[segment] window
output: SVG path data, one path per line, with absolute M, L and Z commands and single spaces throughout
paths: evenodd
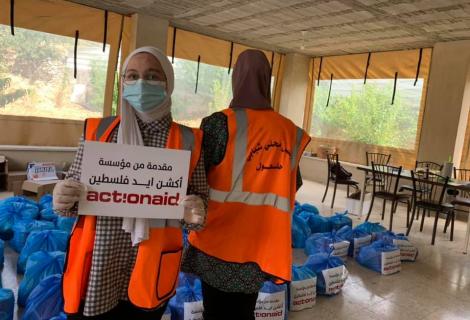
M 77 66 L 77 79 L 73 79 L 74 63 L 74 38 L 20 28 L 15 28 L 15 36 L 10 35 L 10 26 L 0 25 L 0 115 L 29 116 L 78 120 L 82 120 L 88 117 L 100 117 L 103 113 L 105 90 L 109 52 L 109 45 L 106 46 L 106 51 L 102 52 L 102 43 L 80 39 L 78 43 Z
M 201 119 L 213 113 L 227 108 L 232 98 L 231 77 L 226 68 L 200 63 L 197 95 L 195 92 L 197 68 L 197 62 L 188 60 L 175 58 L 173 66 L 175 75 L 175 88 L 172 97 L 172 112 L 174 120 L 191 127 L 199 127 Z
M 414 150 L 417 136 L 424 80 L 420 78 L 414 87 L 414 79 L 399 79 L 397 83 L 395 99 L 392 106 L 392 98 L 394 79 L 368 79 L 364 86 L 363 79 L 340 79 L 332 81 L 331 96 L 327 107 L 328 94 L 331 80 L 321 80 L 318 87 L 316 82 L 312 119 L 310 132 L 313 137 L 356 142 L 380 146 Z

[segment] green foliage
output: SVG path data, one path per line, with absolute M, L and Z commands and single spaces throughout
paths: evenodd
M 393 86 L 393 80 L 378 83 L 371 80 L 365 85 L 349 80 L 335 80 L 333 86 L 329 107 L 326 106 L 329 86 L 329 81 L 324 81 L 315 88 L 315 99 L 312 123 L 311 134 L 318 137 L 338 139 L 376 145 L 410 149 L 414 148 L 417 130 L 417 126 L 422 88 L 422 81 L 419 86 L 414 87 L 407 85 L 406 80 L 399 82 L 394 104 L 391 105 Z M 407 90 L 400 91 L 401 82 Z M 335 95 L 335 85 L 339 89 Z
M 231 88 L 231 77 L 228 73 L 227 68 L 213 66 L 201 63 L 200 68 L 198 86 L 198 90 L 195 94 L 197 67 L 197 62 L 187 60 L 175 59 L 174 67 L 175 71 L 175 90 L 172 96 L 172 109 L 173 117 L 179 121 L 196 121 L 212 113 L 227 107 L 232 95 Z
M 88 105 L 89 109 L 95 111 L 99 111 L 103 110 L 104 101 L 105 93 L 105 87 L 107 72 L 107 65 L 101 61 L 97 60 L 92 60 L 91 63 L 90 81 L 91 87 L 90 91 L 90 96 L 88 100 Z
M 10 72 L 28 79 L 31 84 L 38 80 L 45 81 L 49 81 L 53 76 L 56 69 L 65 64 L 67 55 L 67 51 L 63 47 L 61 39 L 57 37 L 51 37 L 48 33 L 37 32 L 32 36 L 31 32 L 26 30 L 18 29 L 13 37 L 9 32 L 9 27 L 0 25 L 0 63 L 0 73 Z

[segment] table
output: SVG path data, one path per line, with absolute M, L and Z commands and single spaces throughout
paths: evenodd
M 359 216 L 362 215 L 365 196 L 366 186 L 366 176 L 372 172 L 372 166 L 357 165 L 357 169 L 364 172 L 363 177 L 361 181 L 361 193 L 359 211 Z M 453 180 L 448 182 L 448 188 L 459 190 L 470 191 L 470 183 L 467 181 L 463 181 Z M 469 212 L 467 223 L 467 227 L 464 245 L 463 253 L 467 255 L 469 243 L 470 237 L 470 210 Z M 411 170 L 405 170 L 405 169 L 401 171 L 400 179 L 408 180 L 412 180 L 411 174 Z

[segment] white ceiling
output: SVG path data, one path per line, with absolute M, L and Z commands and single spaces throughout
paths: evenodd
M 470 39 L 470 0 L 319 0 L 315 1 L 297 0 L 240 0 L 236 1 L 220 0 L 72 0 L 75 2 L 127 14 L 138 12 L 169 19 L 172 25 L 185 29 L 252 46 L 285 52 L 299 52 L 313 56 L 334 55 L 363 52 L 425 47 L 429 47 L 437 42 Z M 301 30 L 306 30 L 303 36 Z M 300 49 L 303 44 L 305 49 Z

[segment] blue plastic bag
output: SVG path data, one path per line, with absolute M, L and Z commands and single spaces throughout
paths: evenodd
M 17 272 L 20 274 L 24 273 L 27 261 L 29 256 L 38 251 L 44 251 L 48 252 L 59 251 L 65 252 L 67 248 L 69 234 L 67 232 L 58 230 L 47 230 L 43 231 L 36 231 L 32 232 L 28 237 L 25 245 L 21 251 L 18 259 L 17 266 Z
M 313 307 L 316 301 L 316 275 L 314 271 L 306 266 L 299 266 L 293 265 L 292 270 L 292 282 L 290 282 L 289 287 L 288 293 L 289 293 L 288 299 L 289 303 L 288 303 L 290 311 L 299 311 Z
M 350 245 L 348 255 L 351 257 L 356 257 L 361 247 L 365 246 L 370 245 L 372 239 L 372 235 L 360 229 L 359 230 L 353 229 L 351 234 L 351 238 L 349 239 Z
M 43 210 L 48 208 L 52 208 L 52 203 L 53 199 L 52 195 L 48 194 L 47 194 L 43 196 L 42 196 L 38 202 L 40 210 Z
M 194 280 L 193 284 L 186 278 L 180 274 L 180 278 L 184 279 L 176 291 L 176 295 L 169 301 L 169 306 L 171 310 L 172 316 L 172 320 L 184 320 L 185 308 L 190 310 L 195 316 L 200 315 L 200 318 L 202 318 L 203 307 L 202 298 L 202 292 L 201 283 L 199 279 Z
M 384 231 L 376 234 L 377 241 L 382 240 L 388 243 L 391 243 L 397 246 L 400 250 L 401 261 L 409 261 L 413 262 L 416 261 L 419 252 L 417 247 L 414 246 L 403 233 L 396 234 L 390 231 Z
M 387 230 L 386 228 L 380 225 L 380 223 L 378 223 L 364 222 L 364 223 L 357 225 L 354 229 L 355 231 L 359 231 L 364 232 L 368 234 L 372 235 L 372 240 L 374 240 L 377 233 L 383 232 Z
M 2 268 L 4 264 L 4 241 L 0 239 L 0 268 Z M 1 280 L 0 281 L 0 289 L 1 287 Z M 1 279 L 1 276 L 0 278 Z
M 22 319 L 25 320 L 37 320 L 50 319 L 61 315 L 63 308 L 62 283 L 62 276 L 59 274 L 54 274 L 43 279 L 31 293 L 27 301 L 24 315 Z
M 50 318 L 50 320 L 66 320 L 67 318 L 66 314 L 62 312 L 59 315 L 54 317 Z M 164 318 L 161 319 L 164 320 Z M 171 320 L 171 318 L 168 319 Z
M 46 221 L 34 220 L 32 221 L 28 220 L 24 221 L 20 220 L 15 222 L 13 229 L 14 234 L 12 239 L 10 240 L 9 245 L 18 253 L 20 253 L 26 242 L 27 238 L 30 233 L 34 231 L 51 230 L 55 229 L 54 223 Z
M 347 280 L 348 272 L 344 265 L 343 260 L 338 257 L 332 256 L 331 253 L 320 253 L 309 256 L 304 266 L 312 270 L 317 275 L 317 293 L 324 295 L 333 295 L 339 293 Z
M 178 287 L 181 287 L 187 285 L 191 287 L 193 287 L 196 285 L 202 285 L 200 284 L 200 281 L 198 277 L 192 274 L 188 273 L 180 272 L 178 278 Z M 198 284 L 195 283 L 198 282 L 199 282 Z
M 18 305 L 25 306 L 28 297 L 37 285 L 45 278 L 51 275 L 58 274 L 62 274 L 65 260 L 65 253 L 60 251 L 50 252 L 38 251 L 31 255 L 28 260 L 25 274 L 19 285 L 18 294 Z
M 40 211 L 40 219 L 46 221 L 52 221 L 55 225 L 58 218 L 58 216 L 55 212 L 52 207 L 48 208 L 45 208 Z
M 331 237 L 331 233 L 327 232 L 329 233 L 317 233 L 313 234 L 306 240 L 305 245 L 305 249 L 304 251 L 306 255 L 312 255 L 318 253 L 325 252 L 329 252 L 331 248 L 331 243 L 332 245 L 333 241 Z
M 14 312 L 14 308 L 15 300 L 13 291 L 10 289 L 1 289 L 0 287 L 0 320 L 12 320 L 13 318 Z
M 0 202 L 1 203 L 8 203 L 17 202 L 28 203 L 32 205 L 37 205 L 35 201 L 31 199 L 24 196 L 14 196 L 5 199 Z
M 23 220 L 32 220 L 37 218 L 39 214 L 39 208 L 37 204 L 30 200 L 23 198 L 19 198 L 15 197 L 16 201 L 10 200 L 12 201 L 4 201 L 2 204 L 2 208 L 0 208 L 0 211 L 8 211 L 14 214 L 16 219 Z
M 0 203 L 0 239 L 7 241 L 13 237 L 13 226 L 17 220 L 32 220 L 36 218 L 38 214 L 38 206 L 31 200 L 21 197 L 12 197 L 4 200 Z
M 352 227 L 352 219 L 347 216 L 349 212 L 345 211 L 344 213 L 336 213 L 332 216 L 327 219 L 329 220 L 331 227 L 332 231 L 340 230 L 343 226 L 347 226 Z
M 307 255 L 313 255 L 319 253 L 327 253 L 331 251 L 333 255 L 345 259 L 348 253 L 350 243 L 347 239 L 352 231 L 349 226 L 345 226 L 337 232 L 318 233 L 311 236 L 306 240 L 304 253 Z
M 312 234 L 319 233 L 330 232 L 331 230 L 331 226 L 329 221 L 328 218 L 321 216 L 321 215 L 306 211 L 302 211 L 300 214 L 300 218 L 301 217 L 308 222 L 306 223 L 309 225 Z
M 353 236 L 353 230 L 350 225 L 346 225 L 342 227 L 335 232 L 332 232 L 333 235 L 336 236 L 337 239 L 342 240 L 350 241 Z
M 378 240 L 367 246 L 365 246 L 360 249 L 356 259 L 358 263 L 367 268 L 375 271 L 384 275 L 391 274 L 401 271 L 400 249 L 395 245 L 387 240 Z
M 295 201 L 294 205 L 294 209 L 293 213 L 296 214 L 300 214 L 300 213 L 302 210 L 301 206 L 299 202 Z
M 291 229 L 292 233 L 292 247 L 295 248 L 304 248 L 306 239 L 311 235 L 311 232 L 309 227 L 307 223 L 304 219 L 297 215 L 293 215 L 292 218 L 292 225 Z
M 301 205 L 300 206 L 302 211 L 305 211 L 310 212 L 314 214 L 319 215 L 319 211 L 318 208 L 311 204 L 306 203 Z
M 66 231 L 66 232 L 71 233 L 73 226 L 76 221 L 76 217 L 70 217 L 58 216 L 56 223 L 56 225 L 59 230 Z
M 277 285 L 270 281 L 266 281 L 263 285 L 259 292 L 255 309 L 255 319 L 258 320 L 265 319 L 271 317 L 281 319 L 287 319 L 287 284 Z

